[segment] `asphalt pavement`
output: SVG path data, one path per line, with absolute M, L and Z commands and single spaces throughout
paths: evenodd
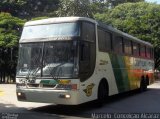
M 107 116 L 106 114 L 128 113 L 135 114 L 151 113 L 155 114 L 156 113 L 160 113 L 160 81 L 154 81 L 156 82 L 148 87 L 148 91 L 141 93 L 137 92 L 139 91 L 134 91 L 110 97 L 108 101 L 101 107 L 99 107 L 95 106 L 95 102 L 86 103 L 81 105 L 73 106 L 68 106 L 51 104 L 41 103 L 21 102 L 17 101 L 16 94 L 15 90 L 16 88 L 15 84 L 0 84 L 0 119 L 29 119 L 27 118 L 34 119 L 56 119 L 63 118 L 67 119 L 74 118 L 72 119 L 87 118 L 96 118 L 97 114 L 101 114 L 101 116 Z M 156 116 L 160 118 L 160 115 Z

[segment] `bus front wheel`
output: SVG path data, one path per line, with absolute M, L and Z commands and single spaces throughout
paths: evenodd
M 107 99 L 108 97 L 108 84 L 106 80 L 102 80 L 99 85 L 98 90 L 98 98 L 97 102 L 98 100 L 98 105 L 102 106 Z

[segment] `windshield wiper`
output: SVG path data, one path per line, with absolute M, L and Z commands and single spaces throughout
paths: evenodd
M 28 71 L 28 73 L 26 77 L 26 79 L 29 79 L 31 77 L 35 77 L 36 79 L 36 75 L 39 70 L 40 68 L 41 70 L 41 66 L 37 65 L 39 66 L 35 69 L 34 70 L 30 68 Z
M 60 63 L 60 64 L 52 68 L 54 69 L 49 68 L 51 67 L 48 68 L 50 71 L 49 70 L 50 74 L 54 80 L 58 80 L 59 79 L 60 71 L 63 69 L 59 68 L 61 69 L 58 68 L 66 63 Z
M 40 72 L 41 74 L 40 74 L 42 78 L 43 72 L 42 74 L 43 71 L 42 67 L 43 69 L 43 63 L 44 49 L 44 41 L 43 44 L 42 48 L 39 48 L 38 50 L 38 54 L 35 54 L 34 59 L 33 57 L 33 61 L 36 61 L 32 63 L 35 64 L 37 63 L 37 67 L 32 73 L 29 73 L 28 77 L 29 79 L 30 74 L 31 74 L 33 78 L 33 75 L 36 79 L 36 75 L 40 68 Z M 39 58 L 40 60 L 41 61 L 38 60 Z M 43 52 L 40 52 L 41 51 Z M 38 63 L 38 61 L 39 61 L 39 62 Z
M 31 66 L 28 71 L 28 73 L 26 77 L 26 79 L 29 79 L 31 77 L 29 76 L 36 77 L 36 75 L 40 68 L 41 69 L 42 68 L 41 64 L 41 60 L 39 65 L 39 63 L 38 62 L 38 59 L 41 57 L 37 57 L 40 55 L 35 55 L 33 58 L 33 62 L 34 60 L 33 64 L 35 64 L 38 63 L 37 65 L 35 65 L 36 68 L 35 69 L 33 68 L 32 70 Z

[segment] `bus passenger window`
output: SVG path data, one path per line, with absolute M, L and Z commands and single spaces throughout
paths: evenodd
M 131 41 L 126 39 L 124 41 L 124 51 L 127 55 L 131 55 L 132 53 L 132 48 Z
M 105 41 L 106 40 L 105 37 L 105 31 L 104 31 L 100 29 L 98 29 L 98 37 L 99 49 L 100 51 L 105 52 L 107 51 L 107 49 Z
M 106 45 L 107 51 L 110 51 L 112 48 L 112 34 L 107 32 L 106 33 Z
M 116 37 L 114 40 L 114 51 L 117 53 L 123 53 L 124 49 L 123 38 L 121 37 Z
M 152 60 L 154 57 L 154 49 L 152 48 L 150 48 L 150 52 Z
M 151 48 L 147 47 L 146 50 L 146 54 L 147 58 L 151 58 Z
M 98 29 L 98 35 L 99 49 L 100 51 L 105 52 L 110 51 L 112 47 L 112 43 L 111 45 L 112 41 L 111 43 L 112 38 L 112 34 L 108 32 L 104 31 L 100 29 Z
M 135 56 L 139 56 L 140 52 L 139 44 L 134 42 L 133 43 L 133 55 Z
M 141 45 L 140 50 L 141 53 L 140 53 L 142 57 L 145 57 L 146 55 L 146 50 L 145 52 L 146 49 L 144 48 L 146 47 Z

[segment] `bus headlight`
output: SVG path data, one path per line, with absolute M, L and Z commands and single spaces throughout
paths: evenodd
M 69 94 L 60 94 L 59 97 L 62 98 L 70 99 L 71 97 L 71 95 Z
M 19 92 L 18 91 L 17 96 L 21 96 L 23 94 Z
M 17 92 L 17 97 L 19 101 L 24 100 L 26 100 L 26 98 L 25 94 L 21 92 Z
M 69 99 L 70 97 L 71 99 L 71 95 L 67 94 L 66 93 L 65 98 Z

